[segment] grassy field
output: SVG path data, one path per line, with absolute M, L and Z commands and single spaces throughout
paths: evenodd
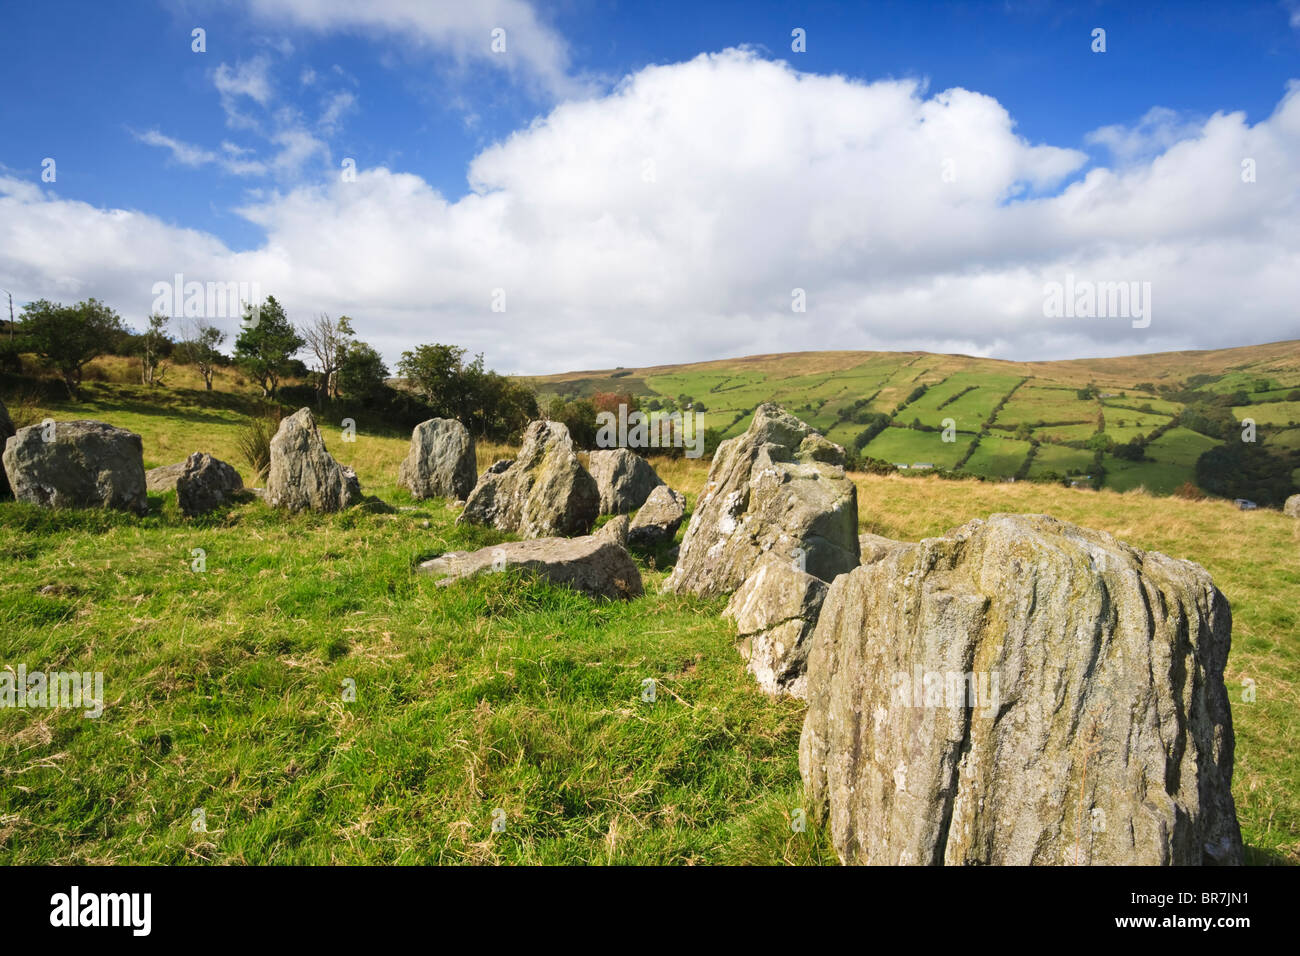
M 658 593 L 667 569 L 642 559 L 647 595 L 628 603 L 596 604 L 567 591 L 501 574 L 443 589 L 415 573 L 418 562 L 446 550 L 490 545 L 504 538 L 492 530 L 459 528 L 445 503 L 413 501 L 395 482 L 407 435 L 359 426 L 355 443 L 342 442 L 338 421 L 321 424 L 331 454 L 357 468 L 366 493 L 381 500 L 340 515 L 284 517 L 256 500 L 197 521 L 180 517 L 173 494 L 152 496 L 146 518 L 94 511 L 57 513 L 0 501 L 0 666 L 104 672 L 106 706 L 97 720 L 64 710 L 0 710 L 0 863 L 522 863 L 834 863 L 824 832 L 789 825 L 804 801 L 796 760 L 803 705 L 764 697 L 745 671 L 721 604 Z M 1251 863 L 1300 863 L 1300 545 L 1300 524 L 1275 511 L 1239 512 L 1226 502 L 1064 488 L 1059 485 L 857 475 L 861 530 L 913 541 L 995 512 L 1040 512 L 1113 533 L 1130 544 L 1201 562 L 1233 604 L 1234 636 L 1227 677 L 1237 736 L 1235 794 Z M 232 379 L 229 393 L 206 393 L 183 380 L 164 390 L 93 381 L 83 404 L 30 401 L 10 405 L 26 418 L 99 417 L 141 433 L 148 464 L 164 464 L 205 449 L 247 470 L 232 448 L 239 425 L 262 405 Z M 983 438 L 970 468 L 994 472 L 1021 464 L 1029 444 L 996 432 Z M 909 463 L 965 453 L 967 437 L 950 446 L 935 433 L 889 428 Z M 1170 482 L 1209 439 L 1174 428 L 1152 446 Z M 654 466 L 693 505 L 708 472 L 705 461 L 657 459 Z M 1091 453 L 1043 443 L 1033 466 L 1088 469 Z M 905 362 L 881 380 L 945 374 Z M 512 452 L 506 447 L 481 447 L 480 466 Z M 1165 477 L 1137 475 L 1149 489 Z M 811 379 L 825 370 L 792 368 Z
M 704 408 L 705 425 L 730 438 L 747 428 L 754 407 L 766 400 L 779 402 L 843 446 L 852 448 L 865 425 L 852 421 L 856 410 L 889 415 L 896 425 L 910 426 L 914 421 L 939 429 L 950 418 L 963 435 L 955 447 L 924 453 L 925 442 L 891 428 L 862 450 L 865 455 L 893 462 L 933 461 L 948 468 L 957 463 L 969 440 L 987 424 L 1004 439 L 1026 425 L 1044 446 L 1029 470 L 1030 478 L 1091 466 L 1091 455 L 1082 466 L 1074 450 L 1048 451 L 1046 445 L 1088 441 L 1104 418 L 1106 436 L 1118 445 L 1150 434 L 1184 409 L 1182 404 L 1156 393 L 1159 386 L 1177 391 L 1195 383 L 1217 396 L 1246 391 L 1252 404 L 1232 408 L 1238 419 L 1252 418 L 1262 426 L 1285 426 L 1300 419 L 1300 403 L 1286 400 L 1300 385 L 1300 341 L 1224 350 L 1049 362 L 1015 362 L 928 353 L 812 352 L 753 356 L 676 366 L 567 373 L 532 379 L 541 394 L 573 397 L 601 391 L 630 391 L 643 399 Z M 1123 491 L 1139 487 L 1164 495 L 1195 478 L 1195 461 L 1162 455 L 1149 462 L 1129 463 L 1107 457 L 1104 486 Z M 1011 477 L 1024 459 L 990 450 L 970 456 L 963 467 L 967 473 L 990 478 Z M 1279 454 L 1296 445 L 1270 437 L 1264 446 Z M 1038 460 L 1068 462 L 1064 469 L 1038 464 Z M 1090 385 L 1096 397 L 1078 397 Z
M 416 502 L 378 477 L 370 490 L 399 510 L 285 518 L 256 501 L 199 521 L 181 519 L 172 494 L 154 497 L 146 519 L 93 511 L 53 513 L 0 502 L 0 658 L 13 667 L 104 672 L 107 706 L 98 720 L 63 711 L 0 711 L 0 862 L 304 863 L 355 862 L 832 863 L 823 832 L 793 832 L 789 823 L 803 799 L 796 761 L 803 705 L 767 700 L 744 671 L 720 603 L 658 594 L 665 570 L 643 563 L 648 595 L 627 604 L 596 604 L 562 589 L 495 576 L 443 590 L 412 572 L 417 562 L 442 551 L 501 541 L 494 531 L 458 528 L 442 502 Z M 1253 863 L 1300 862 L 1300 700 L 1298 525 L 1274 512 L 1240 513 L 1226 504 L 1031 485 L 858 475 L 862 530 L 913 540 L 997 511 L 1043 512 L 1114 533 L 1129 543 L 1201 561 L 1233 602 L 1234 642 L 1228 673 L 1237 731 L 1236 798 Z M 705 478 L 706 464 L 678 459 L 657 466 L 693 502 Z M 395 449 L 361 438 L 356 458 L 380 476 Z M 1256 682 L 1257 699 L 1240 701 L 1245 679 Z M 655 680 L 655 702 L 641 700 L 645 680 Z M 194 548 L 205 552 L 206 569 L 193 571 Z M 191 828 L 200 809 L 207 831 Z

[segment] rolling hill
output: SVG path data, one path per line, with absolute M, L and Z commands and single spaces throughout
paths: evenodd
M 1197 458 L 1210 449 L 1241 436 L 1221 412 L 1216 428 L 1183 414 L 1190 405 L 1227 410 L 1238 423 L 1256 422 L 1256 442 L 1268 455 L 1292 466 L 1291 481 L 1300 486 L 1300 339 L 1264 345 L 1218 350 L 1173 352 L 1113 358 L 1020 362 L 921 352 L 808 352 L 760 355 L 679 365 L 569 372 L 530 379 L 543 399 L 556 396 L 571 400 L 606 393 L 631 393 L 645 410 L 697 409 L 716 440 L 732 437 L 746 428 L 757 404 L 775 400 L 859 456 L 910 467 L 919 463 L 985 478 L 1067 479 L 1123 491 L 1139 487 L 1164 495 L 1195 479 Z M 1121 447 L 1135 442 L 1143 448 L 1139 456 Z

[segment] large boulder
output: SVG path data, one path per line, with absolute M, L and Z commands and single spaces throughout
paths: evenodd
M 809 645 L 828 587 L 825 582 L 801 570 L 796 561 L 768 552 L 730 600 L 722 615 L 735 621 L 739 634 L 739 649 L 762 690 L 773 696 L 785 694 L 798 698 L 806 698 L 806 667 Z
M 1287 498 L 1283 507 L 1283 513 L 1287 516 L 1295 518 L 1300 518 L 1300 493 Z
M 600 514 L 624 514 L 632 512 L 641 507 L 655 488 L 664 484 L 650 464 L 644 458 L 625 448 L 592 451 L 589 455 L 589 470 L 597 485 L 600 497 Z
M 664 587 L 670 591 L 712 595 L 732 592 L 744 582 L 760 555 L 770 550 L 801 563 L 805 571 L 827 582 L 859 565 L 856 488 L 844 471 L 844 450 L 774 404 L 760 405 L 747 432 L 720 445 L 682 543 L 679 558 Z
M 2 400 L 0 402 L 0 456 L 2 456 L 7 440 L 16 433 L 16 429 Z M 11 492 L 9 484 L 4 469 L 0 466 L 0 497 L 8 496 Z
M 623 517 L 610 523 L 597 534 L 573 538 L 548 537 L 500 544 L 469 553 L 452 552 L 420 564 L 420 571 L 437 577 L 439 586 L 482 574 L 518 569 L 596 598 L 611 599 L 630 599 L 643 595 L 643 586 L 639 571 L 620 540 L 620 535 L 626 535 L 627 518 Z
M 652 550 L 672 540 L 682 522 L 685 510 L 685 496 L 662 483 L 651 492 L 630 523 L 629 540 L 633 547 L 645 550 Z
M 534 421 L 528 426 L 517 458 L 508 462 L 497 462 L 483 474 L 469 496 L 458 522 L 488 525 L 528 538 L 585 535 L 591 530 L 599 509 L 599 495 L 595 481 L 579 462 L 567 426 L 555 421 Z
M 413 496 L 420 499 L 435 497 L 466 499 L 476 484 L 477 468 L 475 445 L 465 425 L 454 419 L 433 418 L 417 425 L 413 431 L 408 454 L 399 467 L 398 483 L 409 489 Z
M 105 507 L 145 514 L 148 509 L 142 442 L 138 434 L 97 421 L 77 420 L 29 426 L 21 429 L 5 443 L 3 465 L 16 499 L 52 508 Z
M 311 510 L 322 512 L 331 512 L 345 509 L 361 502 L 362 496 L 359 482 L 353 470 L 340 464 L 329 455 L 310 409 L 305 407 L 282 421 L 270 444 L 270 462 L 265 489 L 265 499 L 270 505 L 293 511 Z
M 206 453 L 195 452 L 187 458 L 176 484 L 179 508 L 183 514 L 190 516 L 203 515 L 233 500 L 238 492 L 243 488 L 241 476 L 234 467 Z
M 1230 645 L 1230 607 L 1203 567 L 1130 547 L 1111 536 L 1038 515 L 998 515 L 888 553 L 834 581 L 824 602 L 808 655 L 808 710 L 800 744 L 800 768 L 812 806 L 828 818 L 833 844 L 844 862 L 876 864 L 1160 864 L 1241 863 L 1242 847 L 1231 789 L 1234 737 L 1223 673 Z

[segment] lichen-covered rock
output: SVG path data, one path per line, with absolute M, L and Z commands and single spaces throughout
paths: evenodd
M 611 522 L 597 534 L 573 538 L 540 538 L 491 546 L 472 553 L 452 552 L 420 564 L 420 572 L 436 576 L 440 586 L 482 574 L 517 569 L 597 598 L 616 600 L 636 598 L 644 593 L 639 571 L 620 541 L 620 530 L 625 534 L 627 518 Z
M 1295 518 L 1300 518 L 1300 493 L 1287 498 L 1284 504 L 1283 513 L 1287 516 Z
M 859 535 L 859 546 L 862 565 L 871 564 L 883 557 L 895 549 L 908 547 L 907 543 L 888 538 L 876 534 L 864 533 Z
M 535 421 L 528 426 L 517 458 L 508 463 L 498 462 L 482 474 L 457 521 L 487 525 L 528 538 L 556 536 L 586 535 L 591 530 L 599 509 L 599 494 L 594 479 L 580 464 L 567 428 L 561 423 L 552 421 Z
M 774 404 L 760 405 L 747 432 L 720 445 L 682 543 L 678 561 L 664 588 L 708 596 L 732 592 L 742 584 L 763 552 L 775 551 L 783 557 L 801 561 L 805 571 L 828 582 L 859 565 L 856 487 L 844 472 L 844 450 Z
M 625 448 L 593 450 L 589 455 L 589 471 L 596 482 L 600 497 L 600 514 L 626 514 L 640 508 L 654 489 L 664 484 L 650 464 L 644 458 Z
M 685 496 L 662 483 L 651 492 L 632 520 L 629 529 L 629 541 L 632 547 L 644 550 L 653 550 L 672 540 L 682 522 L 685 510 Z
M 137 434 L 92 419 L 32 425 L 18 430 L 4 445 L 3 465 L 16 499 L 52 508 L 104 507 L 144 514 L 148 511 L 142 440 Z
M 186 459 L 176 485 L 179 508 L 183 514 L 190 516 L 204 515 L 221 506 L 230 502 L 243 487 L 240 475 L 234 467 L 206 453 L 195 452 Z
M 476 455 L 474 442 L 465 426 L 455 419 L 434 418 L 417 425 L 413 431 L 408 454 L 399 467 L 399 484 L 409 489 L 414 498 L 442 497 L 464 500 L 476 485 Z
M 1231 790 L 1234 740 L 1223 672 L 1230 644 L 1231 617 L 1227 601 L 1200 565 L 1128 547 L 1111 536 L 1038 515 L 997 515 L 896 550 L 834 581 L 813 634 L 808 663 L 808 710 L 800 745 L 800 767 L 810 801 L 829 821 L 833 843 L 844 862 L 876 864 L 1162 864 L 1241 863 L 1242 847 Z
M 310 409 L 305 407 L 282 421 L 270 444 L 270 463 L 266 482 L 264 499 L 271 505 L 293 511 L 309 510 L 321 512 L 339 511 L 360 503 L 362 499 L 359 481 L 351 468 L 340 465 L 327 451 Z
M 828 587 L 825 582 L 799 569 L 798 562 L 769 552 L 761 559 L 753 572 L 732 596 L 723 614 L 735 621 L 739 635 L 739 648 L 749 670 L 766 693 L 775 696 L 786 694 L 798 698 L 806 698 L 806 668 L 810 637 L 815 627 Z

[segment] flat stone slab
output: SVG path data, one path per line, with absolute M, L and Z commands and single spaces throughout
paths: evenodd
M 636 598 L 644 593 L 640 572 L 619 539 L 618 529 L 576 538 L 539 538 L 496 545 L 473 552 L 450 552 L 423 563 L 418 567 L 421 573 L 437 576 L 439 587 L 478 575 L 518 569 L 596 598 L 615 600 Z M 625 531 L 625 520 L 618 527 Z

